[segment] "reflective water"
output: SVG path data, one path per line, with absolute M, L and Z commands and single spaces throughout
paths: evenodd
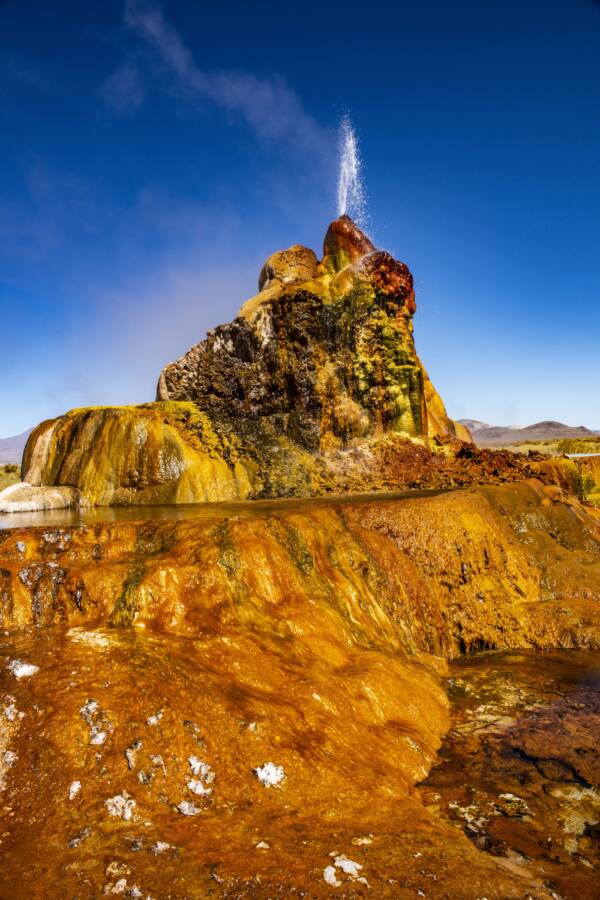
M 178 521 L 194 519 L 228 518 L 266 515 L 286 509 L 336 505 L 342 502 L 355 504 L 368 503 L 374 500 L 400 500 L 419 497 L 435 496 L 446 493 L 452 489 L 430 489 L 405 491 L 371 493 L 351 495 L 332 495 L 327 497 L 242 501 L 222 503 L 188 504 L 164 506 L 99 507 L 76 509 L 62 509 L 31 512 L 0 514 L 0 530 L 7 529 L 37 527 L 67 527 L 99 523 L 157 521 Z

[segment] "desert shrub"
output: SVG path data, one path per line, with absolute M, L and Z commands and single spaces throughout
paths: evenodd
M 600 436 L 582 439 L 576 438 L 571 438 L 563 439 L 557 442 L 557 452 L 568 454 L 575 453 L 600 453 Z

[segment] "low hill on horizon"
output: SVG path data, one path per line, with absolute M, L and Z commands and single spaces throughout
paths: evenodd
M 24 449 L 28 438 L 31 433 L 32 429 L 28 430 L 18 435 L 12 436 L 5 438 L 0 438 L 0 465 L 9 464 L 20 464 Z
M 588 438 L 600 435 L 600 431 L 595 431 L 583 426 L 570 426 L 557 421 L 547 420 L 521 427 L 513 426 L 498 426 L 472 419 L 460 419 L 459 422 L 469 428 L 475 443 L 482 447 L 495 447 L 532 441 L 541 441 L 568 438 Z

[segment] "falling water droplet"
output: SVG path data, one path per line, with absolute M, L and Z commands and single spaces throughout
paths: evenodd
M 348 214 L 361 228 L 367 225 L 366 194 L 361 176 L 362 167 L 357 138 L 348 115 L 343 115 L 340 124 L 340 164 L 338 184 L 338 215 Z

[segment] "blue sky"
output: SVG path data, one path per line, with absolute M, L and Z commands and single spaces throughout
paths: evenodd
M 452 414 L 511 424 L 551 418 L 600 428 L 600 5 L 587 0 L 482 0 L 379 3 L 370 13 L 363 3 L 258 4 L 166 2 L 0 0 L 0 437 L 76 406 L 152 400 L 159 370 L 217 324 L 230 320 L 255 289 L 259 267 L 270 252 L 300 241 L 319 250 L 326 225 L 336 214 L 337 123 L 349 111 L 361 140 L 372 236 L 411 267 L 417 288 L 416 347 Z

